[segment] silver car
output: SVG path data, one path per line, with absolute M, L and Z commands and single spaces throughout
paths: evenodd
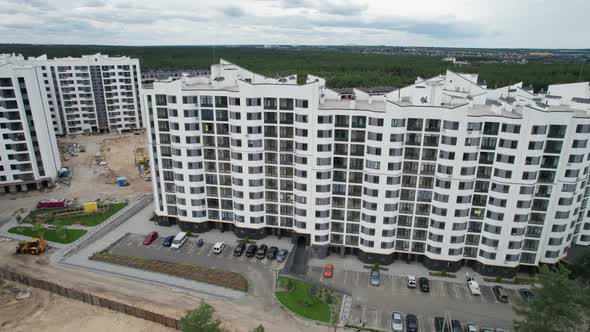
M 403 332 L 403 321 L 402 314 L 399 312 L 392 312 L 391 315 L 391 327 L 392 331 L 397 332 Z
M 381 280 L 380 275 L 380 271 L 378 270 L 372 270 L 370 276 L 370 281 L 371 285 L 376 287 L 379 286 L 380 286 Z

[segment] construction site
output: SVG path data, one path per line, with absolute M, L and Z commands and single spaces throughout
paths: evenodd
M 139 194 L 152 191 L 146 136 L 142 134 L 106 135 L 78 135 L 62 138 L 58 140 L 62 158 L 62 170 L 59 177 L 54 186 L 43 190 L 4 196 L 0 201 L 0 223 L 12 217 L 16 210 L 23 209 L 28 212 L 40 201 L 46 199 L 59 199 L 76 200 L 81 202 L 100 201 L 123 201 L 134 198 Z

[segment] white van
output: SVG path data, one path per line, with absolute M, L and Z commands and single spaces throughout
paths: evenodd
M 188 237 L 186 232 L 181 232 L 177 234 L 173 240 L 171 245 L 171 249 L 180 249 L 185 242 L 187 241 Z
M 216 242 L 213 248 L 213 253 L 216 254 L 221 254 L 225 247 L 226 246 L 224 242 Z

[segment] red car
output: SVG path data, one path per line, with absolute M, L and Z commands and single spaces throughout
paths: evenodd
M 323 270 L 323 274 L 322 272 L 324 278 L 332 278 L 333 276 L 333 272 L 334 268 L 333 265 L 328 263 L 329 264 L 326 264 Z
M 143 244 L 145 245 L 149 245 L 153 243 L 158 237 L 158 232 L 154 231 L 148 233 L 144 239 Z

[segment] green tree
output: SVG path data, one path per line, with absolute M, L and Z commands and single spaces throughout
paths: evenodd
M 533 286 L 533 292 L 536 294 L 535 301 L 531 303 L 526 302 L 519 298 L 514 299 L 514 309 L 516 316 L 514 322 L 515 330 L 519 332 L 540 332 L 571 331 L 578 330 L 584 321 L 584 311 L 583 302 L 587 301 L 580 290 L 580 285 L 575 281 L 570 278 L 571 271 L 564 267 L 560 267 L 553 270 L 543 266 L 537 276 L 536 282 Z
M 263 326 L 264 325 L 261 325 L 257 326 L 254 330 L 253 328 L 252 332 L 264 332 L 265 330 Z
M 589 253 L 582 256 L 575 260 L 572 266 L 572 269 L 576 277 L 582 282 L 589 286 L 590 286 L 590 253 Z
M 199 307 L 193 310 L 187 312 L 185 316 L 181 318 L 182 332 L 220 332 L 222 331 L 220 327 L 221 322 L 213 317 L 215 311 L 212 306 L 202 301 Z

